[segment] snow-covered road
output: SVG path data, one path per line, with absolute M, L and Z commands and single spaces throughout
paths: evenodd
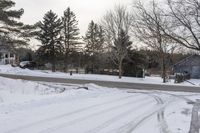
M 59 84 L 41 83 L 1 78 L 0 87 L 0 133 L 142 133 L 146 132 L 151 133 L 189 133 L 190 128 L 193 104 L 187 104 L 190 103 L 194 103 L 200 96 L 200 94 L 191 93 L 173 92 L 149 91 L 125 90 L 120 90 L 112 88 L 108 88 L 97 86 L 92 84 L 84 85 L 89 90 L 83 89 L 76 89 L 81 86 L 75 85 Z

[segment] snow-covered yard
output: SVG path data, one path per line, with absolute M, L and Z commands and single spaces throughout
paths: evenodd
M 175 85 L 174 80 L 168 80 L 170 81 L 166 83 L 162 83 L 162 78 L 160 77 L 152 77 L 138 78 L 128 77 L 124 77 L 121 79 L 118 78 L 118 76 L 105 75 L 89 74 L 74 74 L 71 77 L 69 73 L 57 72 L 54 73 L 50 71 L 46 70 L 36 70 L 22 69 L 18 67 L 13 67 L 9 65 L 0 65 L 0 73 L 6 74 L 23 75 L 33 76 L 46 77 L 60 78 L 71 79 L 77 79 L 88 80 L 107 81 L 120 82 L 133 83 L 137 83 L 156 84 L 171 85 L 190 86 L 200 86 L 200 80 L 196 79 L 192 79 L 188 81 L 190 82 L 185 82 L 180 84 L 176 84 Z
M 93 84 L 88 84 L 83 86 L 64 84 L 42 83 L 19 80 L 0 78 L 0 133 L 148 133 L 188 133 L 190 126 L 192 109 L 193 105 L 187 103 L 192 101 L 194 101 L 200 97 L 200 94 L 177 92 L 172 93 L 157 91 L 148 91 L 128 90 L 124 89 L 120 90 L 112 88 L 108 88 L 97 86 Z M 82 87 L 88 88 L 88 90 L 83 88 Z

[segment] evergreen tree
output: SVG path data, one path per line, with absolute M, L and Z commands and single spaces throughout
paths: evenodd
M 95 65 L 98 66 L 97 63 L 98 65 L 98 59 L 100 55 L 103 51 L 104 45 L 103 45 L 105 41 L 104 38 L 104 32 L 101 26 L 98 25 L 92 21 L 91 22 L 88 27 L 88 29 L 85 35 L 85 37 L 83 37 L 83 39 L 86 45 L 85 46 L 85 50 L 88 56 L 90 61 L 89 64 L 91 68 L 90 68 L 93 73 L 95 68 Z
M 83 39 L 86 44 L 85 48 L 86 52 L 90 55 L 95 55 L 93 54 L 99 53 L 103 51 L 104 37 L 104 32 L 101 26 L 99 26 L 95 23 L 92 20 L 88 27 L 88 29 L 85 35 L 85 37 L 83 37 Z
M 14 2 L 10 0 L 0 0 L 0 36 L 6 39 L 6 44 L 11 46 L 8 47 L 12 47 L 14 48 L 23 45 L 27 45 L 29 40 L 30 34 L 28 33 L 32 32 L 29 30 L 33 28 L 33 27 L 28 25 L 24 25 L 23 23 L 18 21 L 21 17 L 23 15 L 24 11 L 23 9 L 16 10 L 12 9 L 11 8 L 15 6 L 15 2 Z
M 143 50 L 132 49 L 128 51 L 128 55 L 127 58 L 124 59 L 123 64 L 123 68 L 126 68 L 124 69 L 123 70 L 123 75 L 126 76 L 141 77 L 145 76 L 144 75 L 143 71 L 146 67 L 147 69 L 148 63 L 146 55 L 147 54 L 142 51 Z
M 57 15 L 50 10 L 50 11 L 46 13 L 43 19 L 43 21 L 41 21 L 37 24 L 40 29 L 40 31 L 38 33 L 38 38 L 42 43 L 41 49 L 39 49 L 44 51 L 40 52 L 42 51 L 39 52 L 41 53 L 51 62 L 52 66 L 52 71 L 55 72 L 56 68 L 56 57 L 61 50 L 60 35 L 61 28 L 62 24 L 60 19 L 59 19 Z
M 17 19 L 21 19 L 19 18 L 23 15 L 24 11 L 23 9 L 17 10 L 10 10 L 11 7 L 15 6 L 15 3 L 13 1 L 7 0 L 1 0 L 0 3 L 0 22 L 3 26 L 0 27 L 0 31 L 1 35 L 3 33 L 7 33 L 8 28 L 9 30 L 13 30 L 9 28 L 12 28 L 10 27 L 14 28 L 16 26 L 22 26 L 23 24 L 15 20 Z M 7 25 L 8 27 L 5 26 Z
M 66 72 L 68 68 L 67 69 L 69 59 L 69 55 L 78 48 L 78 44 L 81 44 L 77 41 L 81 38 L 79 38 L 79 34 L 78 21 L 77 22 L 76 17 L 74 13 L 74 12 L 71 11 L 69 7 L 68 6 L 67 10 L 64 11 L 64 16 L 62 18 L 62 27 L 63 25 L 61 32 L 62 39 L 62 43 L 64 48 L 64 71 Z
M 112 48 L 112 53 L 111 51 L 112 55 L 111 58 L 114 62 L 117 66 L 118 65 L 119 72 L 119 76 L 120 80 L 122 78 L 123 68 L 123 62 L 126 57 L 127 57 L 129 50 L 130 52 L 132 42 L 129 40 L 130 38 L 126 32 L 122 29 L 121 29 L 119 33 L 117 38 L 115 39 L 114 44 L 111 48 Z

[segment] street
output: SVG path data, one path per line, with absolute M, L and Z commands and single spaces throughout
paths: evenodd
M 200 93 L 200 87 L 183 86 L 175 85 L 167 85 L 151 84 L 133 83 L 118 82 L 104 81 L 87 80 L 77 79 L 73 79 L 57 78 L 49 77 L 31 76 L 6 74 L 2 74 L 1 72 L 0 76 L 8 78 L 17 79 L 21 79 L 31 81 L 49 82 L 60 83 L 80 84 L 86 84 L 91 83 L 96 84 L 102 86 L 113 88 L 123 88 L 130 89 L 147 90 L 155 90 L 168 91 L 172 91 L 189 92 L 193 92 Z

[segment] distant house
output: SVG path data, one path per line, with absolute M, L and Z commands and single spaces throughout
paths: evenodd
M 198 79 L 200 78 L 200 55 L 192 55 L 182 60 L 174 65 L 174 73 L 180 73 L 189 74 L 191 78 Z
M 0 45 L 0 65 L 13 64 L 17 63 L 16 62 L 16 57 L 15 53 L 6 46 L 4 45 Z

